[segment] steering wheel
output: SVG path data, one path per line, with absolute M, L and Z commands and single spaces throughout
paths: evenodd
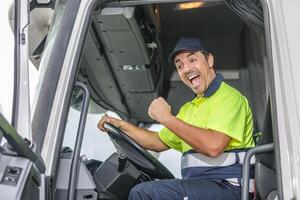
M 152 178 L 161 179 L 171 179 L 175 178 L 171 172 L 159 161 L 152 155 L 146 150 L 126 134 L 118 128 L 109 123 L 105 123 L 103 127 L 107 130 L 111 140 L 115 146 L 117 150 L 121 155 L 125 155 L 136 167 L 146 174 Z

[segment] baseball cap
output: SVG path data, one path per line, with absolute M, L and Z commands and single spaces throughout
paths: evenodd
M 200 50 L 208 52 L 207 51 L 207 49 L 199 39 L 197 38 L 182 37 L 177 43 L 174 48 L 173 50 L 170 54 L 168 58 L 168 61 L 172 63 L 174 58 L 177 54 L 178 52 L 187 50 L 188 51 L 196 51 Z

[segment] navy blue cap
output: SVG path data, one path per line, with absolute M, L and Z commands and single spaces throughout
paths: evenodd
M 170 62 L 173 62 L 174 57 L 176 56 L 178 52 L 183 51 L 196 51 L 200 50 L 208 52 L 205 46 L 201 42 L 198 38 L 192 38 L 182 37 L 177 43 L 174 48 L 172 52 L 170 54 L 168 58 L 169 63 Z

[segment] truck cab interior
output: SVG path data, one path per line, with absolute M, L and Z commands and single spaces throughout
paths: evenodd
M 85 113 L 99 113 L 105 111 L 112 111 L 122 118 L 140 127 L 147 128 L 156 123 L 148 115 L 148 106 L 153 99 L 160 96 L 164 97 L 171 106 L 173 114 L 177 114 L 180 107 L 186 102 L 194 98 L 193 92 L 182 83 L 173 64 L 168 62 L 168 56 L 177 41 L 182 37 L 198 37 L 206 46 L 214 57 L 216 72 L 222 74 L 226 82 L 237 89 L 248 98 L 253 113 L 254 123 L 254 134 L 258 146 L 273 143 L 276 112 L 272 107 L 274 101 L 272 91 L 273 84 L 272 63 L 269 58 L 268 39 L 265 29 L 267 22 L 261 1 L 232 1 L 228 0 L 196 1 L 132 1 L 106 1 L 96 4 L 89 20 L 88 29 L 84 31 L 84 38 L 74 81 L 81 84 L 75 84 L 69 102 L 68 109 L 74 108 L 81 113 L 78 120 L 79 132 L 84 129 Z M 152 155 L 115 127 L 107 125 L 108 134 L 117 152 L 112 154 L 105 160 L 97 160 L 87 159 L 80 155 L 83 135 L 78 135 L 73 149 L 63 145 L 62 141 L 57 142 L 59 154 L 54 175 L 51 179 L 53 185 L 47 195 L 54 199 L 126 199 L 131 188 L 140 182 L 158 179 L 175 178 L 171 171 L 162 164 Z M 256 155 L 255 171 L 256 189 L 256 199 L 276 199 L 280 194 L 279 189 L 277 155 L 274 151 L 267 152 L 263 151 Z M 33 128 L 34 140 L 41 141 L 37 146 L 42 148 L 45 135 L 42 124 L 37 122 L 46 115 L 44 109 L 49 98 L 43 96 L 44 100 L 38 99 L 33 119 Z M 41 54 L 47 55 L 47 47 L 53 45 L 51 41 L 51 31 L 56 25 L 54 19 L 47 37 L 44 41 L 46 48 Z M 54 16 L 61 17 L 59 11 L 54 11 Z M 66 1 L 57 1 L 57 5 Z M 36 61 L 41 64 L 46 61 Z M 100 146 L 97 151 L 102 151 Z M 7 130 L 0 128 L 3 132 Z M 69 14 L 65 11 L 64 15 Z

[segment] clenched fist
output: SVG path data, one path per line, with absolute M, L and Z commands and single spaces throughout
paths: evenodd
M 171 109 L 170 105 L 166 102 L 164 98 L 160 97 L 154 99 L 151 103 L 148 109 L 148 115 L 153 119 L 156 121 L 161 123 L 165 117 L 166 117 L 171 114 Z

